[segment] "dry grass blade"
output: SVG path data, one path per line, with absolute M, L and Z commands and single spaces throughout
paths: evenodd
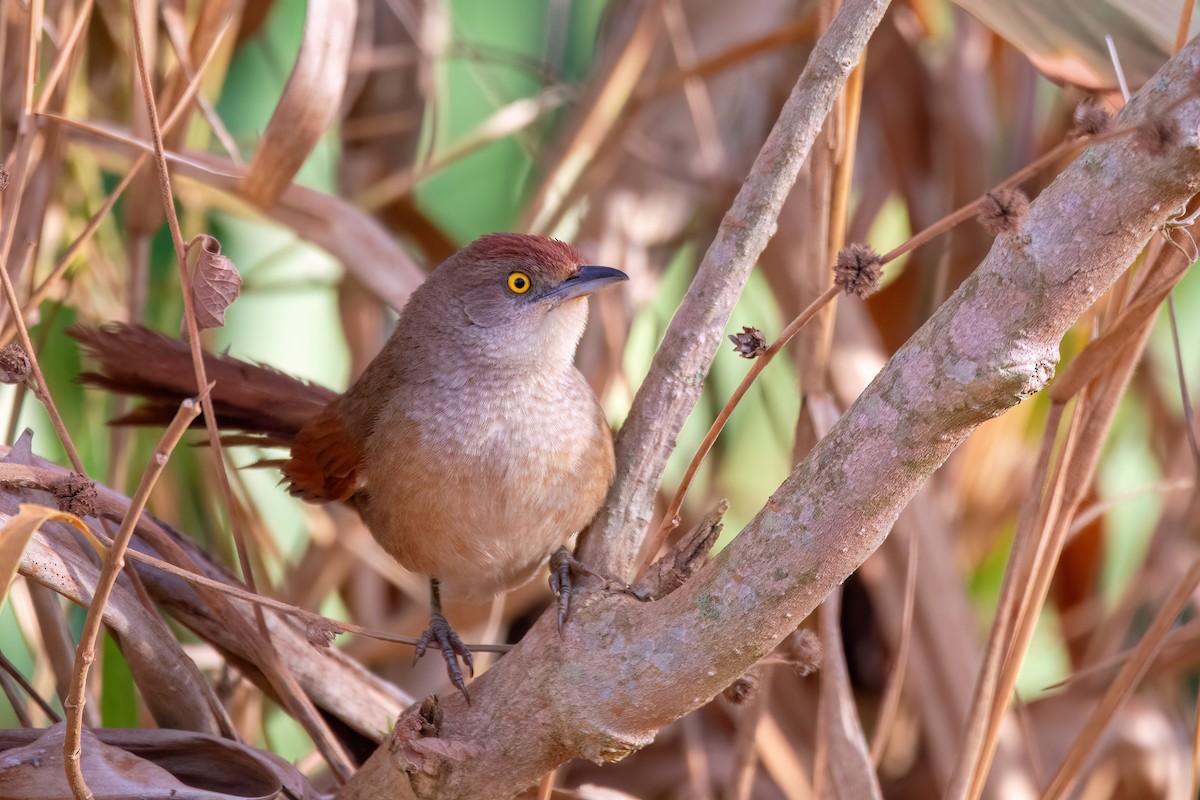
M 222 39 L 230 23 L 241 10 L 244 0 L 218 0 L 201 4 L 190 42 L 186 41 L 186 21 L 180 9 L 163 8 L 162 17 L 164 26 L 178 61 L 178 68 L 167 78 L 159 105 L 175 110 L 191 103 L 191 96 L 186 94 L 186 87 L 193 82 L 198 71 L 195 67 L 196 63 L 207 59 L 212 47 Z M 240 156 L 235 142 L 212 106 L 203 95 L 197 95 L 197 104 L 210 128 L 230 158 L 240 164 Z M 186 125 L 164 135 L 165 146 L 169 149 L 178 149 L 183 143 Z
M 45 300 L 62 279 L 68 269 L 107 216 L 150 158 L 150 150 L 139 155 L 126 170 L 121 180 L 101 205 L 91 216 L 82 230 L 59 257 L 54 267 L 49 274 L 31 293 L 26 306 L 29 310 L 35 308 Z M 226 22 L 186 87 L 180 102 L 168 117 L 163 126 L 164 135 L 173 131 L 184 117 L 183 111 L 199 89 L 201 81 L 223 37 L 230 25 Z M 13 333 L 6 325 L 0 336 L 0 344 L 4 344 L 11 340 Z M 46 119 L 58 119 L 63 122 L 68 121 L 42 111 Z
M 1015 585 L 1025 589 L 1014 596 L 1012 605 L 999 608 L 997 616 L 1011 619 L 1003 649 L 1004 656 L 988 712 L 982 753 L 976 765 L 968 797 L 980 798 L 998 743 L 1004 714 L 1013 696 L 1019 671 L 1029 647 L 1040 610 L 1045 600 L 1066 535 L 1067 525 L 1062 513 L 1066 486 L 1082 424 L 1084 403 L 1080 402 L 1075 408 L 1058 459 L 1046 485 L 1039 483 L 1029 497 L 1030 514 L 1022 514 L 1022 520 L 1035 519 L 1029 532 L 1018 532 L 1017 540 L 1027 543 L 1033 550 L 1012 556 Z M 1054 442 L 1052 431 L 1058 430 L 1048 426 L 1044 446 L 1050 449 Z
M 123 643 L 123 655 L 138 685 L 145 707 L 158 726 L 225 736 L 234 736 L 234 729 L 221 704 L 192 659 L 185 653 L 172 632 L 126 584 L 118 583 L 104 608 L 104 623 Z M 44 527 L 30 544 L 22 560 L 21 571 L 31 589 L 40 589 L 57 601 L 61 596 L 86 609 L 93 599 L 101 575 L 94 556 L 80 551 L 72 535 L 60 526 Z M 71 667 L 68 663 L 65 681 L 58 695 L 64 699 L 70 693 Z M 8 510 L 16 500 L 11 491 L 3 496 L 4 518 L 11 518 Z M 86 538 L 92 541 L 104 541 L 89 526 Z M 93 713 L 94 721 L 88 721 L 89 728 L 100 724 L 98 713 Z M 33 469 L 20 465 L 3 465 L 26 471 Z M 84 708 L 94 710 L 94 704 Z
M 1173 250 L 1168 250 L 1153 264 L 1148 267 L 1145 279 L 1130 302 L 1116 319 L 1071 362 L 1050 388 L 1051 397 L 1058 402 L 1064 402 L 1077 395 L 1090 383 L 1103 373 L 1124 350 L 1128 343 L 1157 313 L 1163 301 L 1189 268 L 1189 261 Z
M 144 513 L 138 529 L 139 547 L 163 554 L 171 563 L 134 549 L 126 553 L 156 602 L 219 649 L 231 654 L 253 677 L 258 633 L 245 623 L 254 615 L 246 604 L 263 605 L 282 613 L 270 616 L 273 646 L 301 679 L 305 693 L 356 732 L 375 738 L 411 699 L 369 673 L 334 648 L 313 648 L 306 631 L 311 625 L 334 630 L 356 628 L 250 592 L 232 583 L 227 573 L 213 564 L 184 535 L 175 533 Z M 35 541 L 22 563 L 23 574 L 85 607 L 92 597 L 98 572 L 88 559 L 57 539 L 52 544 Z M 166 641 L 156 638 L 167 628 L 151 625 L 138 601 L 130 596 L 113 614 L 104 622 L 132 641 L 135 635 L 147 640 L 146 651 L 166 671 L 177 669 L 170 661 L 179 648 L 173 639 Z M 0 463 L 0 484 L 42 490 L 58 496 L 76 477 L 61 468 L 43 465 Z M 151 702 L 161 698 L 171 705 L 151 709 L 160 726 L 197 729 L 199 705 L 184 698 L 180 686 L 163 692 L 148 685 L 144 697 Z M 101 486 L 95 500 L 97 516 L 107 519 L 124 520 L 130 502 Z M 111 544 L 97 532 L 90 535 L 104 548 Z M 202 731 L 222 733 L 219 725 L 204 725 Z M 177 668 L 196 670 L 189 658 Z M 304 625 L 289 624 L 286 616 L 304 620 Z M 221 602 L 226 597 L 238 599 L 239 603 Z M 175 720 L 172 710 L 186 715 Z M 12 494 L 0 494 L 7 503 Z M 389 640 L 401 639 L 382 633 Z
M 263 209 L 273 206 L 340 111 L 354 37 L 357 4 L 351 0 L 332 0 L 307 6 L 303 43 L 283 94 L 257 147 L 242 184 L 245 197 Z
M 885 12 L 886 0 L 617 0 L 606 4 L 352 3 L 21 0 L 0 13 L 0 228 L 0 378 L 10 442 L 28 425 L 56 464 L 36 457 L 24 434 L 0 461 L 0 632 L 14 628 L 0 659 L 0 725 L 46 726 L 64 698 L 84 714 L 83 777 L 94 794 L 265 796 L 533 796 L 576 798 L 889 796 L 1034 800 L 1057 769 L 1051 796 L 1184 796 L 1189 754 L 1200 786 L 1200 746 L 1176 722 L 1187 712 L 1200 626 L 1169 617 L 1200 570 L 1194 403 L 1190 342 L 1200 310 L 1186 263 L 1198 249 L 1186 227 L 1200 202 L 1200 45 L 1192 41 L 1111 120 L 1116 93 L 1086 103 L 1037 77 L 1042 68 L 959 7 L 982 0 L 924 0 Z M 597 297 L 575 363 L 621 431 L 612 496 L 578 551 L 587 566 L 630 579 L 659 551 L 630 594 L 587 592 L 561 633 L 544 617 L 545 583 L 537 579 L 490 606 L 450 603 L 445 612 L 465 639 L 521 640 L 479 676 L 467 701 L 445 692 L 442 665 L 405 659 L 426 619 L 424 576 L 391 559 L 352 506 L 303 507 L 243 463 L 280 464 L 288 436 L 223 429 L 219 447 L 177 448 L 143 512 L 126 496 L 159 433 L 101 429 L 108 417 L 163 424 L 207 384 L 249 399 L 245 412 L 297 430 L 338 395 L 287 379 L 251 380 L 214 347 L 335 387 L 364 373 L 423 274 L 477 234 L 522 226 L 559 236 L 631 277 L 625 291 Z M 183 317 L 182 363 L 140 356 L 145 339 L 119 335 L 124 370 L 172 382 L 172 395 L 130 413 L 127 398 L 70 384 L 83 357 L 67 330 L 117 319 L 171 332 Z M 1159 60 L 1194 9 L 1175 0 L 1104 0 L 1085 14 L 1143 82 L 1137 34 L 1152 17 Z M 0 730 L 0 798 L 16 774 L 36 792 L 70 798 L 61 741 Z M 819 611 L 834 636 L 823 702 L 808 669 L 794 626 L 838 590 L 844 604 Z M 1050 72 L 1084 47 L 1079 21 L 1048 5 L 1036 11 L 1047 40 L 1068 40 Z M 74 669 L 78 626 L 89 606 L 103 621 L 80 707 Z M 142 773 L 157 746 L 228 785 L 216 787 Z M 102 602 L 105 560 L 134 514 L 123 570 Z M 897 242 L 906 264 L 866 303 L 859 300 Z M 277 754 L 167 734 L 182 727 L 268 745 Z M 721 522 L 701 514 L 725 496 L 737 534 L 712 556 Z M 721 694 L 749 670 L 772 674 L 768 693 Z M 750 329 L 734 343 L 753 366 L 724 350 L 731 309 Z M 1181 349 L 1158 317 L 1173 294 Z M 241 296 L 215 252 L 245 268 Z M 796 315 L 813 318 L 777 356 Z M 55 508 L 78 519 L 28 527 Z M 131 724 L 148 730 L 117 741 L 111 730 Z M 99 485 L 70 468 L 106 469 Z M 430 348 L 458 346 L 437 327 Z
M 29 4 L 23 99 L 19 121 L 17 145 L 13 155 L 12 177 L 5 191 L 5 200 L 0 221 L 0 277 L 9 312 L 13 317 L 23 347 L 30 360 L 35 394 L 45 407 L 57 434 L 75 469 L 82 474 L 86 473 L 82 462 L 54 401 L 50 394 L 24 320 L 21 315 L 21 307 L 11 277 L 11 248 L 33 148 L 37 133 L 34 123 L 34 87 L 37 80 L 37 63 L 39 39 L 42 33 L 43 3 L 39 0 Z M 65 60 L 69 51 L 63 51 L 59 60 Z
M 1057 772 L 1043 795 L 1044 800 L 1057 800 L 1067 795 L 1078 780 L 1082 769 L 1102 733 L 1117 711 L 1128 698 L 1141 680 L 1160 651 L 1175 621 L 1188 605 L 1196 588 L 1200 583 L 1200 561 L 1195 561 L 1180 579 L 1141 638 L 1131 657 L 1126 661 L 1095 707 Z
M 844 647 L 840 631 L 841 591 L 834 591 L 822 604 L 819 610 L 822 646 L 821 691 L 818 712 L 820 718 L 818 752 L 824 752 L 824 759 L 818 759 L 818 771 L 813 784 L 826 790 L 816 789 L 818 797 L 874 798 L 878 800 L 883 797 L 859 719 L 851 688 Z
M 386 177 L 358 194 L 355 200 L 356 205 L 367 211 L 377 211 L 411 193 L 416 183 L 492 143 L 521 131 L 565 103 L 570 98 L 570 92 L 563 86 L 549 88 L 532 98 L 520 98 L 499 109 L 472 131 L 418 168 L 407 169 L 397 174 Z
M 250 212 L 244 204 L 231 198 L 241 198 L 238 166 L 227 159 L 210 154 L 190 152 L 185 156 L 173 153 L 165 154 L 176 174 L 217 190 L 209 194 L 216 203 L 253 217 L 261 213 L 292 230 L 298 237 L 314 243 L 336 258 L 367 287 L 393 308 L 402 308 L 410 293 L 423 281 L 424 274 L 413 259 L 378 222 L 348 201 L 296 184 L 287 187 L 276 205 L 263 212 Z M 104 149 L 115 149 L 118 143 L 143 149 L 145 145 L 101 126 L 86 126 L 98 133 L 100 138 L 82 140 Z M 55 273 L 61 275 L 70 264 L 61 259 Z M 38 296 L 49 290 L 48 281 L 43 283 Z M 98 213 L 93 218 L 97 227 L 104 216 Z M 83 130 L 83 124 L 72 120 L 71 125 Z M 114 205 L 117 199 L 115 191 L 109 199 Z M 122 190 L 128 184 L 124 182 L 117 189 Z
M 1169 314 L 1168 319 L 1171 332 L 1176 376 L 1179 388 L 1183 411 L 1185 434 L 1196 471 L 1196 475 L 1200 476 L 1200 445 L 1197 441 L 1194 414 L 1185 369 L 1174 296 L 1169 293 L 1167 300 Z
M 15 682 L 38 707 L 52 724 L 61 721 L 61 717 L 37 691 L 12 663 L 0 651 L 0 667 L 6 679 L 5 686 L 5 692 L 13 706 L 13 711 L 22 717 L 21 723 L 25 727 L 31 727 L 32 723 L 24 707 L 9 686 L 10 682 Z
M 1077 395 L 1090 401 L 1076 408 L 1060 460 L 1052 492 L 1044 499 L 1032 494 L 1022 510 L 1022 520 L 1029 519 L 1036 505 L 1041 521 L 1032 529 L 1044 532 L 1030 555 L 1024 555 L 1029 544 L 1019 532 L 1015 540 L 1009 568 L 1017 576 L 1011 588 L 1007 572 L 999 608 L 988 646 L 987 665 L 979 676 L 969 729 L 968 744 L 958 768 L 963 769 L 978 741 L 981 705 L 990 706 L 980 758 L 974 763 L 970 797 L 981 792 L 1004 712 L 1022 662 L 1060 550 L 1070 532 L 1070 521 L 1090 480 L 1112 412 L 1148 332 L 1148 325 L 1158 307 L 1187 267 L 1186 259 L 1173 249 L 1164 249 L 1149 268 L 1134 297 L 1113 323 L 1082 352 L 1049 388 L 1054 404 L 1043 443 L 1042 462 L 1049 454 L 1062 405 Z M 1034 592 L 1013 596 L 1008 589 L 1034 583 Z M 1072 463 L 1067 463 L 1067 451 L 1079 446 Z M 1035 474 L 1035 486 L 1042 486 L 1040 469 Z M 1003 667 L 995 660 L 1004 652 Z M 955 791 L 965 791 L 959 782 Z M 1100 382 L 1088 389 L 1098 377 Z
M 313 798 L 310 782 L 293 766 L 282 759 L 269 757 L 246 745 L 231 740 L 193 732 L 169 730 L 103 729 L 85 732 L 84 764 L 97 794 L 103 798 L 154 797 L 204 798 L 208 800 L 236 800 L 249 797 Z M 0 753 L 10 766 L 0 774 L 0 796 L 26 798 L 63 798 L 70 790 L 64 778 L 61 754 L 64 726 L 59 724 L 43 730 L 0 731 Z
M 662 17 L 661 8 L 662 0 L 649 0 L 643 4 L 621 48 L 609 56 L 609 63 L 598 70 L 593 82 L 580 98 L 580 115 L 571 122 L 572 132 L 566 139 L 554 162 L 546 168 L 546 174 L 535 196 L 526 208 L 521 228 L 528 231 L 546 233 L 552 230 L 552 221 L 558 218 L 561 205 L 573 192 L 573 188 L 613 129 L 633 91 L 652 52 Z
M 703 82 L 696 77 L 684 79 L 684 91 L 688 108 L 697 137 L 700 170 L 705 174 L 718 174 L 724 160 L 713 100 Z M 685 71 L 693 67 L 697 59 L 695 43 L 690 33 L 680 0 L 665 0 L 661 7 L 666 32 L 674 56 L 681 70 Z
M 14 578 L 17 573 L 26 548 L 35 533 L 45 524 L 52 521 L 69 524 L 86 534 L 90 535 L 86 525 L 76 516 L 48 508 L 32 505 L 22 505 L 18 515 L 10 518 L 0 529 L 0 605 L 7 598 Z
M 759 723 L 757 734 L 758 757 L 766 772 L 769 773 L 787 800 L 809 800 L 816 796 L 811 785 L 808 773 L 794 742 L 785 734 L 775 716 L 768 712 Z
M 666 95 L 679 90 L 691 79 L 708 77 L 725 71 L 745 60 L 762 55 L 767 52 L 813 38 L 816 33 L 816 13 L 808 13 L 803 18 L 787 23 L 765 35 L 737 45 L 685 68 L 681 65 L 677 72 L 663 76 L 656 85 L 644 94 L 650 96 Z

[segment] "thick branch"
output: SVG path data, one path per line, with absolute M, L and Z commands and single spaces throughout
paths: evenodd
M 980 267 L 891 361 L 734 542 L 682 588 L 657 603 L 640 604 L 623 596 L 595 596 L 575 612 L 564 641 L 545 616 L 516 648 L 472 686 L 472 707 L 455 695 L 441 702 L 439 726 L 422 726 L 416 709 L 405 713 L 390 738 L 338 797 L 411 796 L 449 798 L 506 797 L 530 784 L 545 770 L 573 755 L 612 761 L 649 742 L 657 729 L 707 701 L 767 653 L 882 543 L 899 513 L 924 482 L 976 427 L 1042 388 L 1051 377 L 1061 336 L 1130 264 L 1161 222 L 1200 188 L 1200 99 L 1191 98 L 1200 55 L 1197 39 L 1151 81 L 1116 120 L 1124 128 L 1155 120 L 1141 132 L 1089 148 L 1037 199 L 1020 231 L 1001 235 Z
M 616 479 L 604 506 L 580 545 L 580 559 L 615 575 L 628 575 L 651 520 L 654 500 L 666 464 L 682 425 L 697 401 L 732 309 L 753 267 L 775 230 L 779 213 L 837 97 L 888 6 L 888 0 L 847 0 L 817 43 L 799 79 L 703 259 L 688 292 L 672 320 L 618 437 Z

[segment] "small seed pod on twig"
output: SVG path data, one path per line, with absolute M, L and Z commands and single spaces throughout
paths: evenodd
M 882 259 L 870 246 L 860 243 L 853 243 L 843 248 L 838 254 L 834 268 L 835 275 L 834 282 L 842 291 L 864 299 L 878 290 L 882 272 Z
M 1010 188 L 989 192 L 981 203 L 976 214 L 976 219 L 986 232 L 993 236 L 1018 230 L 1028 211 L 1030 202 L 1028 197 L 1020 189 Z

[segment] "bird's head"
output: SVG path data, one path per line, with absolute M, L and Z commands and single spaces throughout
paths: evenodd
M 464 342 L 486 350 L 490 356 L 571 360 L 587 319 L 586 296 L 604 287 L 628 279 L 625 273 L 610 267 L 587 265 L 576 247 L 554 239 L 523 234 L 499 233 L 482 236 L 442 264 L 428 279 L 427 286 L 438 291 L 439 299 L 456 309 L 456 318 L 465 325 Z

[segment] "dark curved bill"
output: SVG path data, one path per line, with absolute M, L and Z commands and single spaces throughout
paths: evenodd
M 558 286 L 544 295 L 542 299 L 547 299 L 557 305 L 572 299 L 589 294 L 614 283 L 628 280 L 628 276 L 622 271 L 609 267 L 588 265 L 579 267 L 575 272 Z

